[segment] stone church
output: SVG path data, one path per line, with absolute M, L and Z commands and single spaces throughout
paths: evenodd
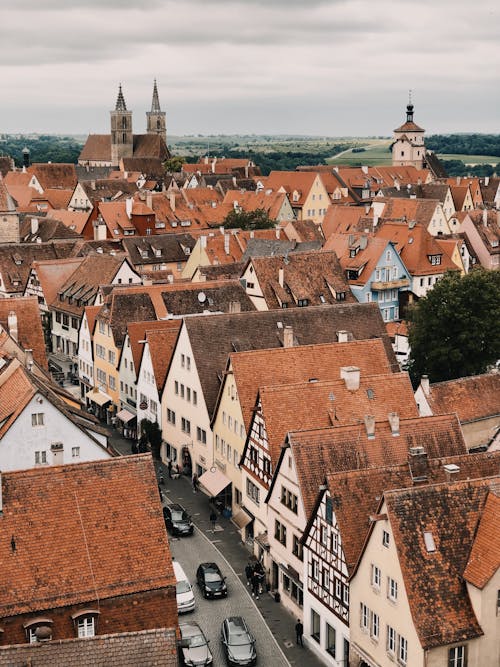
M 146 113 L 147 121 L 147 134 L 134 134 L 132 124 L 132 111 L 127 109 L 122 89 L 120 83 L 115 109 L 110 112 L 111 120 L 111 133 L 107 135 L 101 135 L 93 134 L 89 135 L 78 160 L 78 165 L 92 167 L 118 167 L 123 159 L 127 159 L 128 166 L 132 171 L 135 158 L 139 162 L 146 160 L 158 160 L 162 162 L 170 157 L 167 146 L 166 123 L 166 113 L 161 110 L 156 81 L 154 81 L 151 111 Z

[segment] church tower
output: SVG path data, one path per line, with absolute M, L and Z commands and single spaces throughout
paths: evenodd
M 156 80 L 154 82 L 151 111 L 147 113 L 147 134 L 156 134 L 163 138 L 165 144 L 167 143 L 166 126 L 166 112 L 161 111 Z
M 424 134 L 425 130 L 414 123 L 413 117 L 414 111 L 414 107 L 411 100 L 411 90 L 407 108 L 407 118 L 405 123 L 394 130 L 394 141 L 392 145 L 392 164 L 395 166 L 413 166 L 419 169 L 423 168 L 425 155 Z
M 111 118 L 111 166 L 118 166 L 120 159 L 134 156 L 133 154 L 132 112 L 127 110 L 122 90 L 121 83 L 120 85 L 115 110 L 110 112 Z

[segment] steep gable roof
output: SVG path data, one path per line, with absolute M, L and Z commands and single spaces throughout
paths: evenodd
M 186 318 L 184 324 L 189 337 L 208 412 L 211 416 L 215 406 L 220 384 L 220 378 L 226 366 L 228 356 L 231 352 L 255 349 L 283 347 L 283 330 L 287 325 L 292 327 L 295 340 L 299 345 L 337 341 L 337 331 L 349 331 L 353 340 L 382 337 L 389 359 L 394 359 L 394 369 L 398 366 L 377 305 L 373 303 L 367 304 L 352 303 L 332 306 L 326 305 L 307 308 L 298 308 L 274 311 L 261 311 Z
M 443 382 L 430 384 L 430 392 L 425 396 L 434 415 L 452 412 L 456 412 L 461 422 L 468 422 L 500 414 L 500 373 L 489 373 L 481 375 L 460 378 Z
M 9 331 L 8 323 L 9 313 L 14 312 L 17 318 L 17 339 L 19 343 L 24 350 L 32 350 L 34 360 L 44 369 L 48 368 L 43 330 L 41 323 L 38 302 L 35 297 L 22 297 L 14 299 L 0 299 L 0 325 L 7 331 Z
M 464 578 L 476 587 L 482 589 L 500 567 L 500 496 L 490 492 L 487 497 L 478 528 L 464 573 Z
M 304 203 L 318 175 L 316 172 L 280 171 L 271 171 L 266 180 L 265 185 L 266 189 L 278 191 L 282 188 L 289 198 L 292 207 L 302 206 Z M 293 198 L 293 193 L 297 193 L 298 199 Z
M 333 251 L 338 257 L 341 266 L 344 271 L 351 270 L 358 272 L 358 278 L 348 278 L 349 284 L 360 285 L 365 285 L 372 275 L 379 261 L 391 241 L 384 239 L 357 233 L 348 235 L 344 234 L 332 234 L 324 245 L 325 249 Z
M 54 188 L 64 188 L 73 190 L 77 183 L 77 179 L 75 165 L 71 163 L 34 163 L 26 169 L 29 174 L 34 174 L 44 190 Z
M 421 644 L 424 649 L 470 640 L 483 634 L 463 581 L 463 576 L 489 491 L 500 492 L 500 477 L 497 472 L 495 477 L 386 492 L 385 501 L 414 625 Z M 425 533 L 430 533 L 435 546 L 434 551 L 426 548 Z
M 49 607 L 53 608 L 175 586 L 174 578 L 153 465 L 149 454 L 130 457 L 119 457 L 105 461 L 39 468 L 2 474 L 3 516 L 0 525 L 0 557 L 2 561 L 4 585 L 0 586 L 0 610 L 3 617 L 21 614 Z M 11 540 L 15 540 L 15 558 L 12 558 Z M 103 517 L 114 517 L 111 522 L 103 521 Z M 55 507 L 58 511 L 46 511 Z
M 148 345 L 154 373 L 156 386 L 160 395 L 166 378 L 166 376 L 175 347 L 181 325 L 181 320 L 177 320 L 168 322 L 168 326 L 151 330 L 146 330 L 145 334 Z
M 199 283 L 179 284 L 173 284 L 166 286 L 162 292 L 162 296 L 167 312 L 176 316 L 191 314 L 205 314 L 209 312 L 229 312 L 233 309 L 243 311 L 255 311 L 255 306 L 246 293 L 239 280 L 224 280 Z

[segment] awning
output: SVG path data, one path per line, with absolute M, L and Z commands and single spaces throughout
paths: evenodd
M 250 523 L 255 519 L 245 508 L 241 508 L 232 518 L 231 520 L 239 529 L 243 529 Z
M 100 406 L 102 406 L 107 403 L 112 401 L 112 398 L 107 394 L 99 390 L 92 389 L 86 393 L 86 398 L 90 399 L 94 403 Z
M 268 534 L 269 533 L 265 532 L 263 533 L 259 533 L 254 539 L 255 542 L 261 546 L 264 550 L 269 551 L 270 551 L 270 547 Z
M 285 563 L 280 563 L 279 568 L 295 583 L 302 589 L 302 584 L 299 573 L 293 568 L 289 565 Z
M 118 412 L 116 416 L 116 417 L 124 423 L 127 423 L 133 419 L 136 418 L 136 415 L 123 408 L 123 409 Z
M 228 486 L 231 482 L 218 468 L 208 470 L 199 478 L 199 482 L 208 493 L 212 497 L 216 496 Z
M 354 651 L 365 663 L 371 667 L 380 667 L 378 662 L 376 662 L 358 645 L 354 642 L 351 642 L 350 646 Z

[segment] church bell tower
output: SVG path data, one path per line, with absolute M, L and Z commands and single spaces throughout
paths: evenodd
M 147 113 L 147 134 L 156 134 L 163 138 L 165 144 L 167 143 L 166 126 L 166 112 L 161 111 L 156 80 L 154 82 L 151 111 Z
M 120 159 L 134 156 L 133 155 L 132 111 L 127 110 L 122 90 L 121 83 L 120 85 L 115 110 L 110 112 L 111 118 L 111 162 L 112 166 L 118 166 Z

